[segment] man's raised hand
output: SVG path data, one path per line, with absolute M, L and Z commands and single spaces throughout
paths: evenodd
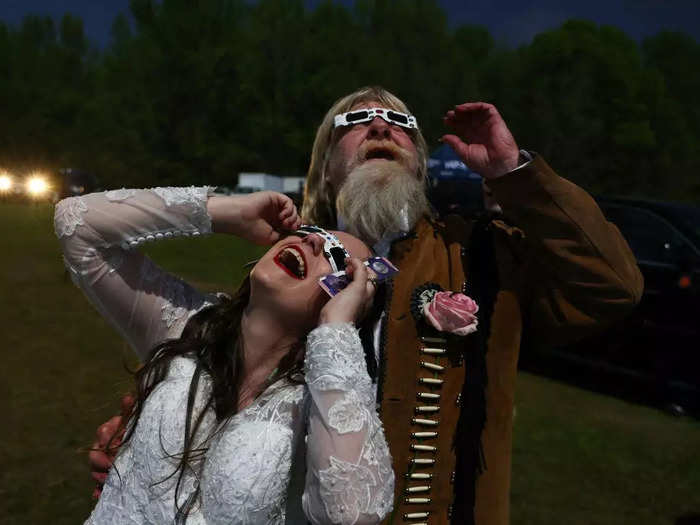
M 215 195 L 209 198 L 207 208 L 212 220 L 212 231 L 232 234 L 260 245 L 270 245 L 279 240 L 281 231 L 288 231 L 297 229 L 301 224 L 296 207 L 289 197 L 280 193 L 269 191 L 263 191 L 245 195 L 219 196 Z
M 96 434 L 96 438 L 91 448 L 88 456 L 91 476 L 95 482 L 96 486 L 93 492 L 93 498 L 97 499 L 99 498 L 109 470 L 111 467 L 118 450 L 121 445 L 125 431 L 125 427 L 135 403 L 135 398 L 130 394 L 126 394 L 121 401 L 121 411 L 119 415 L 113 417 L 98 427 Z
M 491 104 L 480 102 L 462 104 L 447 112 L 444 118 L 445 123 L 455 133 L 443 135 L 442 140 L 453 148 L 468 167 L 481 175 L 486 179 L 492 179 L 505 174 L 516 168 L 518 164 L 519 150 L 513 137 L 496 108 Z

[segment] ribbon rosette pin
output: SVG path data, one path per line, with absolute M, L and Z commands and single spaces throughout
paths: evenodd
M 430 325 L 439 331 L 461 336 L 467 335 L 476 331 L 478 326 L 477 313 L 479 309 L 477 303 L 471 298 L 463 293 L 447 291 L 443 291 L 440 286 L 433 283 L 428 283 L 415 290 L 413 294 L 412 309 L 415 318 L 422 318 Z

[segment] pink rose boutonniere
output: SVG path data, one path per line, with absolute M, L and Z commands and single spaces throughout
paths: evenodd
M 411 301 L 411 311 L 417 322 L 421 320 L 438 331 L 460 336 L 464 336 L 476 332 L 478 325 L 477 314 L 479 310 L 477 303 L 470 297 L 462 293 L 445 291 L 438 285 L 434 283 L 427 283 L 413 290 Z
M 479 308 L 476 302 L 465 294 L 453 292 L 441 291 L 435 294 L 430 302 L 424 305 L 423 312 L 426 321 L 439 331 L 447 332 L 461 336 L 467 335 L 476 331 L 478 324 L 478 320 L 476 314 Z

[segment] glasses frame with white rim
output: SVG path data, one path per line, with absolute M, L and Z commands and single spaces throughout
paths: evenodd
M 371 122 L 375 117 L 380 117 L 388 123 L 393 124 L 409 129 L 413 129 L 417 130 L 418 126 L 416 118 L 412 115 L 385 108 L 375 107 L 371 108 L 365 108 L 354 110 L 339 114 L 334 116 L 334 127 L 349 126 L 362 123 Z
M 336 235 L 324 229 L 314 225 L 301 225 L 299 229 L 291 234 L 303 237 L 310 234 L 318 234 L 324 241 L 323 251 L 331 266 L 333 273 L 345 269 L 345 259 L 350 256 L 342 243 Z

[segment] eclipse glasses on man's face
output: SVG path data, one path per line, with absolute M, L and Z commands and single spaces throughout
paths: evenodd
M 361 123 L 370 122 L 375 118 L 379 117 L 391 124 L 395 124 L 408 129 L 418 129 L 416 118 L 412 115 L 384 108 L 375 107 L 373 108 L 366 108 L 350 111 L 345 113 L 339 114 L 334 117 L 334 127 L 346 126 L 350 126 Z

